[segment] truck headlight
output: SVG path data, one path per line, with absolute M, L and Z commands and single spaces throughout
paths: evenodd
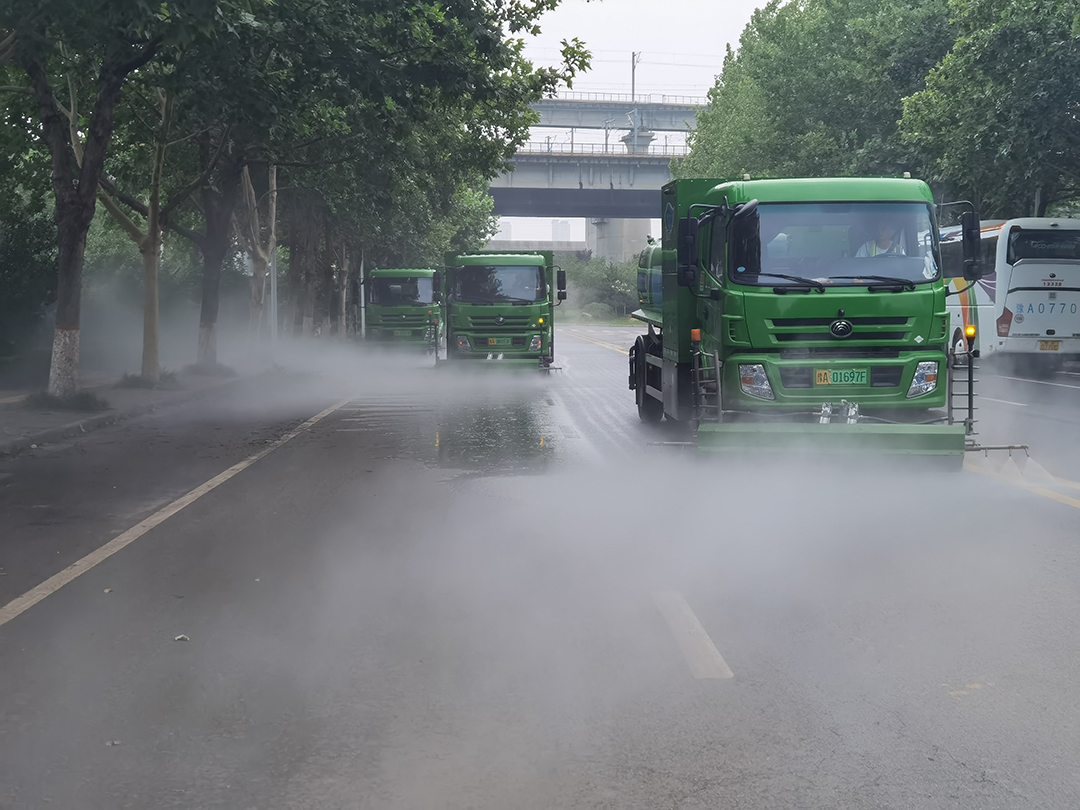
M 911 385 L 907 394 L 907 399 L 927 394 L 935 390 L 937 385 L 939 369 L 939 364 L 935 361 L 927 361 L 918 363 Z
M 739 364 L 739 371 L 741 390 L 749 395 L 773 401 L 775 397 L 771 385 L 762 364 Z
M 465 352 L 471 352 L 472 348 L 470 340 L 467 336 L 458 336 L 457 341 L 457 350 Z
M 531 339 L 529 346 L 529 351 L 532 352 L 536 351 L 540 351 L 541 347 L 541 335 L 534 335 Z

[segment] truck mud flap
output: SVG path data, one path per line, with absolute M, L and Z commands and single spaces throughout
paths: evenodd
M 859 424 L 747 423 L 702 424 L 697 431 L 697 445 L 700 452 L 740 455 L 797 455 L 817 457 L 831 456 L 876 455 L 954 458 L 958 466 L 962 464 L 966 447 L 966 430 L 963 425 Z

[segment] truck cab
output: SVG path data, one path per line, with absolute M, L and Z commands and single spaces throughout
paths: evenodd
M 479 253 L 447 257 L 444 288 L 447 311 L 447 361 L 453 363 L 467 362 L 521 365 L 549 368 L 554 360 L 554 342 L 553 321 L 556 301 L 565 300 L 565 275 L 563 271 L 555 272 L 552 253 L 548 251 L 518 253 Z
M 663 241 L 660 251 L 650 247 L 642 256 L 641 308 L 633 315 L 650 326 L 630 352 L 630 386 L 636 393 L 640 416 L 648 422 L 665 418 L 688 422 L 797 422 L 826 424 L 832 408 L 845 410 L 846 422 L 867 429 L 866 414 L 878 414 L 895 424 L 925 422 L 929 411 L 947 406 L 949 322 L 933 196 L 924 182 L 898 178 L 831 178 L 747 181 L 677 180 L 663 188 Z M 946 443 L 963 450 L 963 425 Z M 659 296 L 655 293 L 655 274 L 660 273 Z
M 439 271 L 428 268 L 378 269 L 371 271 L 365 282 L 366 334 L 367 339 L 388 345 L 411 346 L 434 351 L 440 339 L 445 321 L 441 299 Z

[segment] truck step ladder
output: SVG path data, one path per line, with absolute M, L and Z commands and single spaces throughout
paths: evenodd
M 722 411 L 720 401 L 720 366 L 718 353 L 709 354 L 702 351 L 699 342 L 693 345 L 693 361 L 692 370 L 694 419 L 696 423 L 709 422 L 718 423 L 722 421 Z
M 976 391 L 974 386 L 978 381 L 974 375 L 978 368 L 974 363 L 979 353 L 968 350 L 958 352 L 954 345 L 948 350 L 947 403 L 948 424 L 953 424 L 959 422 L 965 425 L 970 442 L 974 442 L 973 436 L 978 435 L 974 429 L 976 420 L 974 412 L 979 409 L 975 406 Z

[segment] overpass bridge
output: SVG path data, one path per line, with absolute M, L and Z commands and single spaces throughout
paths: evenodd
M 540 115 L 540 127 L 572 130 L 570 143 L 532 142 L 523 145 L 511 162 L 515 169 L 496 178 L 490 185 L 497 215 L 511 217 L 586 218 L 586 241 L 595 254 L 618 262 L 630 258 L 640 250 L 650 229 L 649 220 L 659 217 L 661 187 L 671 179 L 671 164 L 688 154 L 685 145 L 655 145 L 656 132 L 688 132 L 705 100 L 664 96 L 635 97 L 612 94 L 566 93 L 532 106 Z M 579 143 L 574 136 L 576 129 L 603 130 L 605 143 Z

